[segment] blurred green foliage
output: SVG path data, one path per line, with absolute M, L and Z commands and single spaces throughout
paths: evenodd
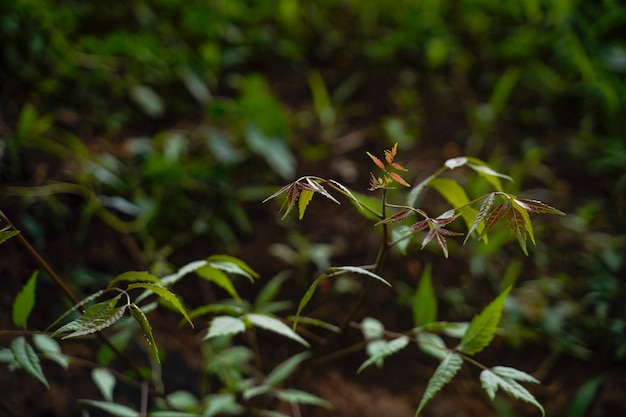
M 402 149 L 447 149 L 486 159 L 497 169 L 504 165 L 516 181 L 510 188 L 532 185 L 541 198 L 560 199 L 558 207 L 572 214 L 565 229 L 549 224 L 536 230 L 551 247 L 549 257 L 539 248 L 532 260 L 521 261 L 506 249 L 514 236 L 496 233 L 471 261 L 471 278 L 484 275 L 494 287 L 520 279 L 532 281 L 521 290 L 513 319 L 521 341 L 533 331 L 555 336 L 554 341 L 579 354 L 603 341 L 614 356 L 624 359 L 626 315 L 617 307 L 626 290 L 620 276 L 624 275 L 626 160 L 626 8 L 618 1 L 533 0 L 403 1 L 363 0 L 174 1 L 164 0 L 121 2 L 7 0 L 0 6 L 2 131 L 0 178 L 6 186 L 2 193 L 22 197 L 19 203 L 3 199 L 2 204 L 16 204 L 45 238 L 46 217 L 53 214 L 71 222 L 74 202 L 59 195 L 79 195 L 84 203 L 79 214 L 86 229 L 89 217 L 96 215 L 120 231 L 135 233 L 151 262 L 203 236 L 232 246 L 253 227 L 244 203 L 267 193 L 255 187 L 295 176 L 299 162 L 309 162 L 332 155 L 332 145 L 365 126 L 368 139 L 381 147 L 397 141 Z M 443 297 L 460 309 L 459 294 L 451 292 Z M 469 185 L 477 195 L 483 185 L 478 182 Z M 540 290 L 542 297 L 523 297 Z M 43 200 L 49 209 L 37 208 Z

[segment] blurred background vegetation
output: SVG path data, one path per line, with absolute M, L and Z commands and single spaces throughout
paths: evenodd
M 532 0 L 495 1 L 271 0 L 137 0 L 126 2 L 7 0 L 0 5 L 0 206 L 82 293 L 101 287 L 112 275 L 129 269 L 150 268 L 160 273 L 191 259 L 219 252 L 236 254 L 270 277 L 278 272 L 272 258 L 301 271 L 325 265 L 330 257 L 351 251 L 317 241 L 312 231 L 317 223 L 332 224 L 334 214 L 312 220 L 312 228 L 290 220 L 276 226 L 273 210 L 259 203 L 276 185 L 305 173 L 331 176 L 360 191 L 366 189 L 370 167 L 363 151 L 384 149 L 396 142 L 416 184 L 447 158 L 463 155 L 480 157 L 516 180 L 506 190 L 544 201 L 568 213 L 564 220 L 540 220 L 536 230 L 538 245 L 524 258 L 508 231 L 494 234 L 488 245 L 471 245 L 472 253 L 450 248 L 459 265 L 439 280 L 439 294 L 451 320 L 475 312 L 472 301 L 497 292 L 503 282 L 516 284 L 505 321 L 506 343 L 515 350 L 533 346 L 545 353 L 547 382 L 567 380 L 556 365 L 563 357 L 594 364 L 578 372 L 570 391 L 598 378 L 591 416 L 626 410 L 623 402 L 611 396 L 624 380 L 616 376 L 626 357 L 625 272 L 626 216 L 626 8 L 620 1 Z M 0 299 L 5 309 L 31 271 L 7 244 L 2 246 L 0 272 L 8 289 Z M 471 180 L 467 185 L 473 195 L 486 192 L 485 184 Z M 434 252 L 416 256 L 420 263 L 440 261 Z M 316 265 L 308 265 L 304 255 L 313 256 Z

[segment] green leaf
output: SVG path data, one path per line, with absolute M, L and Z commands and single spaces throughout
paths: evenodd
M 4 243 L 5 242 L 9 239 L 19 234 L 20 232 L 21 231 L 11 230 L 0 230 L 0 244 Z
M 92 370 L 91 375 L 92 379 L 102 395 L 106 401 L 113 402 L 113 392 L 116 384 L 116 380 L 112 373 L 108 370 L 104 368 L 97 368 Z
M 119 275 L 115 278 L 109 283 L 108 287 L 112 287 L 113 285 L 123 281 L 134 282 L 148 282 L 159 283 L 160 281 L 158 277 L 145 271 L 129 271 Z
M 533 244 L 536 244 L 534 236 L 533 228 L 528 211 L 528 206 L 519 200 L 514 198 L 512 201 L 512 207 L 521 214 L 527 232 L 530 237 Z
M 195 270 L 195 273 L 202 278 L 210 282 L 214 283 L 223 289 L 232 297 L 236 300 L 240 301 L 241 299 L 238 294 L 235 288 L 227 274 L 209 264 L 207 264 Z
M 272 387 L 276 386 L 286 379 L 290 375 L 291 375 L 298 366 L 306 359 L 310 356 L 309 352 L 302 352 L 291 357 L 286 360 L 275 367 L 267 376 L 263 382 L 263 386 L 264 385 Z
M 319 319 L 303 316 L 299 316 L 298 321 L 301 323 L 306 324 L 312 326 L 319 327 L 334 333 L 339 333 L 341 329 L 337 326 Z M 289 316 L 287 320 L 295 321 L 296 317 L 294 316 Z
M 413 312 L 413 318 L 415 326 L 421 326 L 436 320 L 438 307 L 437 306 L 437 301 L 432 284 L 432 266 L 428 263 L 425 267 L 421 277 L 420 282 L 413 300 L 412 308 Z
M 423 397 L 419 405 L 415 415 L 417 417 L 429 400 L 448 383 L 449 383 L 459 370 L 461 368 L 463 361 L 460 355 L 450 352 L 439 365 L 433 375 L 430 379 Z
M 309 348 L 310 344 L 287 325 L 278 319 L 270 316 L 250 313 L 244 317 L 253 325 L 273 332 L 289 338 Z
M 419 347 L 423 352 L 441 361 L 445 359 L 449 351 L 444 341 L 440 336 L 436 334 L 423 331 L 419 331 L 416 335 L 416 339 Z
M 243 261 L 235 257 L 222 254 L 210 255 L 206 260 L 215 268 L 223 271 L 229 273 L 243 276 L 247 278 L 253 283 L 255 278 L 259 278 L 259 274 L 255 271 Z
M 23 336 L 19 336 L 12 341 L 11 346 L 11 350 L 13 353 L 15 360 L 20 367 L 43 384 L 49 389 L 50 387 L 41 367 L 39 359 L 33 348 L 27 342 Z
M 185 309 L 179 299 L 171 292 L 167 289 L 153 284 L 147 283 L 137 283 L 129 285 L 128 290 L 139 288 L 143 288 L 149 290 L 153 292 L 163 299 L 171 303 L 185 318 L 192 328 L 196 327 L 191 321 Z
M 126 309 L 126 305 L 116 308 L 115 306 L 120 296 L 110 300 L 95 304 L 86 309 L 83 315 L 73 321 L 68 323 L 55 331 L 52 336 L 65 332 L 72 332 L 61 339 L 65 339 L 80 336 L 97 332 L 111 326 L 122 317 Z
M 578 390 L 571 404 L 567 417 L 584 417 L 597 394 L 598 390 L 606 378 L 606 375 L 600 375 L 584 383 Z
M 80 399 L 79 402 L 88 405 L 106 412 L 114 416 L 119 417 L 139 417 L 140 413 L 124 405 L 113 402 L 105 401 L 100 401 L 84 399 Z
M 34 334 L 33 337 L 33 341 L 35 345 L 45 358 L 49 359 L 55 362 L 65 369 L 68 369 L 69 365 L 69 357 L 62 353 L 59 343 L 54 339 L 44 334 Z
M 148 346 L 149 351 L 157 363 L 160 363 L 159 353 L 158 352 L 158 347 L 153 336 L 151 326 L 147 318 L 141 309 L 136 305 L 131 303 L 129 307 L 131 315 L 135 321 L 139 324 L 145 339 Z
M 241 319 L 229 316 L 218 316 L 213 319 L 209 327 L 207 335 L 204 338 L 204 340 L 215 337 L 227 335 L 233 335 L 239 333 L 245 332 L 246 328 L 245 323 Z
M 301 220 L 303 217 L 307 207 L 312 198 L 315 192 L 310 190 L 306 189 L 300 193 L 299 201 L 298 199 L 299 219 Z
M 383 278 L 376 274 L 366 269 L 360 267 L 348 266 L 342 266 L 340 267 L 332 267 L 328 270 L 333 273 L 340 272 L 350 272 L 369 276 L 378 280 L 390 287 L 392 285 Z
M 357 373 L 359 373 L 366 368 L 371 365 L 377 363 L 381 363 L 383 359 L 384 359 L 396 353 L 401 350 L 409 344 L 409 338 L 405 336 L 402 336 L 390 341 L 384 341 L 376 347 L 375 352 L 369 352 L 370 356 L 362 365 L 358 368 Z
M 474 354 L 482 350 L 490 343 L 497 331 L 497 327 L 500 320 L 505 301 L 511 287 L 508 287 L 495 299 L 478 315 L 471 321 L 460 342 L 456 349 L 461 352 L 470 355 Z
M 288 277 L 288 271 L 284 271 L 278 274 L 269 281 L 259 292 L 254 301 L 255 307 L 260 307 L 271 302 L 276 298 L 279 293 L 283 283 Z
M 170 286 L 178 281 L 186 275 L 207 264 L 208 262 L 205 260 L 197 260 L 189 263 L 179 269 L 176 273 L 172 274 L 166 276 L 161 278 L 162 285 L 166 286 Z
M 35 302 L 35 293 L 38 271 L 35 271 L 31 276 L 20 292 L 17 295 L 13 304 L 13 309 L 12 313 L 13 323 L 18 327 L 26 329 L 27 321 Z
M 276 393 L 277 398 L 282 401 L 292 404 L 296 403 L 299 404 L 304 404 L 318 406 L 328 409 L 332 408 L 331 403 L 319 397 L 307 392 L 293 389 L 286 390 L 281 390 Z
M 297 327 L 298 321 L 301 313 L 304 308 L 308 303 L 312 297 L 319 283 L 330 276 L 326 274 L 322 274 L 315 280 L 307 290 L 301 300 L 298 307 L 295 317 L 293 321 L 292 329 L 295 330 Z
M 482 371 L 480 376 L 481 384 L 492 401 L 498 388 L 500 388 L 513 397 L 534 405 L 540 410 L 543 416 L 545 416 L 545 412 L 542 406 L 527 389 L 521 385 L 516 381 L 539 383 L 535 378 L 526 373 L 513 368 L 499 366 Z
M 468 157 L 467 160 L 468 161 L 467 166 L 474 170 L 492 184 L 493 187 L 498 191 L 502 191 L 502 187 L 499 178 L 505 179 L 512 182 L 513 180 L 510 176 L 497 172 L 491 168 L 490 168 L 488 164 L 481 160 L 477 158 L 472 157 Z
M 54 327 L 66 317 L 70 314 L 78 310 L 98 297 L 104 293 L 104 290 L 100 290 L 95 293 L 89 296 L 82 300 L 71 308 L 65 312 L 50 325 L 48 326 L 47 331 Z M 59 332 L 57 331 L 51 336 L 53 336 Z

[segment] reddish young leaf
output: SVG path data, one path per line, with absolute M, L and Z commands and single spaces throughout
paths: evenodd
M 378 167 L 382 170 L 385 170 L 385 167 L 383 163 L 375 156 L 368 152 L 366 152 L 367 154 L 377 166 Z
M 448 258 L 448 251 L 447 244 L 445 239 L 440 233 L 436 233 L 437 241 L 442 249 L 444 254 L 445 258 Z
M 418 222 L 411 226 L 408 230 L 412 232 L 414 232 L 422 230 L 428 227 L 428 219 L 424 219 L 424 220 Z
M 403 171 L 409 171 L 406 168 L 399 164 L 394 162 L 393 162 L 389 164 L 391 165 L 390 166 L 398 170 Z
M 375 177 L 373 173 L 370 173 L 370 185 L 368 189 L 370 191 L 374 191 L 383 187 L 380 180 Z
M 510 201 L 506 200 L 492 211 L 488 217 L 485 222 L 485 227 L 481 235 L 481 238 L 489 232 L 503 217 L 506 213 L 509 207 L 509 202 Z
M 524 253 L 528 255 L 526 244 L 527 236 L 526 221 L 525 223 L 524 217 L 521 212 L 513 208 L 512 208 L 507 211 L 507 225 L 510 230 L 514 233 Z
M 413 211 L 409 210 L 407 210 L 395 214 L 392 216 L 383 220 L 379 221 L 376 225 L 387 223 L 401 222 L 402 221 L 408 218 L 412 213 L 413 215 Z
M 473 224 L 470 228 L 463 243 L 464 245 L 472 233 L 479 227 L 480 223 L 484 220 L 492 206 L 495 199 L 495 193 L 490 193 L 487 197 L 482 204 L 477 215 L 475 220 Z
M 528 211 L 538 213 L 545 213 L 561 215 L 566 215 L 563 212 L 542 202 L 537 200 L 523 199 L 516 199 L 517 203 Z
M 404 186 L 409 187 L 410 187 L 410 184 L 409 184 L 397 174 L 392 172 L 389 173 L 389 175 L 394 181 Z
M 397 153 L 397 143 L 396 143 L 391 150 L 386 150 L 384 151 L 386 160 L 391 165 Z

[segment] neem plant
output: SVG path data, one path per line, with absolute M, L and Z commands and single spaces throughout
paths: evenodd
M 293 321 L 293 329 L 297 330 L 300 322 L 322 325 L 319 321 L 301 315 L 321 281 L 344 274 L 359 274 L 368 279 L 360 298 L 345 320 L 337 326 L 323 322 L 324 328 L 335 328 L 338 334 L 350 326 L 361 328 L 366 340 L 368 359 L 359 367 L 358 372 L 373 364 L 382 365 L 383 360 L 404 348 L 411 342 L 415 343 L 425 352 L 441 361 L 430 380 L 416 412 L 417 416 L 430 399 L 455 376 L 465 361 L 482 369 L 480 378 L 482 386 L 492 400 L 499 388 L 514 397 L 533 404 L 544 414 L 544 408 L 520 382 L 539 382 L 529 374 L 513 368 L 501 366 L 487 368 L 472 357 L 489 345 L 495 336 L 509 286 L 469 323 L 452 323 L 436 321 L 436 305 L 430 279 L 423 278 L 414 301 L 414 328 L 404 333 L 386 332 L 381 323 L 374 318 L 366 318 L 359 325 L 353 322 L 368 296 L 375 281 L 391 287 L 390 281 L 379 275 L 388 252 L 395 246 L 406 246 L 408 241 L 423 233 L 421 248 L 434 241 L 439 245 L 445 257 L 449 254 L 446 238 L 463 235 L 449 229 L 449 225 L 459 218 L 463 219 L 468 228 L 464 243 L 473 235 L 486 241 L 488 232 L 502 220 L 516 237 L 523 252 L 528 255 L 527 240 L 535 241 L 530 213 L 565 214 L 541 201 L 519 198 L 503 191 L 500 180 L 510 178 L 495 171 L 478 158 L 458 157 L 446 161 L 443 167 L 416 186 L 407 195 L 405 204 L 392 203 L 389 198 L 389 190 L 399 187 L 411 188 L 400 174 L 407 169 L 395 161 L 397 154 L 397 143 L 392 149 L 384 151 L 385 162 L 368 152 L 368 156 L 383 173 L 379 176 L 371 174 L 370 191 L 380 191 L 379 205 L 372 204 L 372 199 L 349 189 L 335 180 L 306 175 L 283 187 L 264 201 L 286 194 L 283 219 L 297 206 L 299 219 L 302 219 L 313 196 L 319 194 L 334 202 L 340 203 L 327 189 L 333 190 L 349 199 L 362 215 L 376 220 L 375 226 L 381 228 L 381 243 L 374 263 L 370 265 L 332 267 L 314 281 L 302 298 Z M 453 180 L 440 177 L 444 172 L 461 167 L 469 167 L 490 182 L 496 191 L 470 201 L 461 185 Z M 420 194 L 428 186 L 439 192 L 453 208 L 441 214 L 434 216 L 414 206 Z M 460 339 L 456 346 L 448 348 L 440 334 Z
M 314 281 L 301 299 L 295 316 L 281 316 L 290 304 L 275 299 L 286 277 L 283 273 L 270 280 L 252 301 L 242 299 L 236 289 L 236 276 L 255 282 L 259 276 L 245 262 L 227 255 L 214 255 L 192 262 L 163 277 L 141 271 L 126 272 L 113 279 L 107 287 L 79 301 L 1 210 L 0 244 L 14 237 L 32 255 L 74 306 L 48 328 L 57 328 L 52 333 L 28 331 L 27 322 L 35 303 L 37 273 L 33 274 L 14 300 L 12 320 L 19 332 L 0 332 L 13 337 L 9 348 L 0 348 L 0 360 L 14 369 L 22 369 L 45 385 L 50 387 L 39 358 L 49 359 L 64 367 L 81 361 L 63 354 L 56 337 L 63 339 L 97 335 L 102 345 L 92 376 L 105 401 L 81 400 L 85 404 L 116 416 L 204 416 L 231 415 L 286 416 L 276 410 L 275 402 L 330 407 L 328 402 L 310 393 L 293 388 L 290 382 L 306 367 L 341 357 L 355 349 L 338 347 L 339 335 L 353 327 L 361 329 L 365 340 L 357 345 L 365 348 L 368 358 L 359 368 L 358 372 L 374 364 L 380 367 L 386 358 L 414 343 L 424 352 L 438 359 L 440 363 L 430 380 L 415 415 L 420 413 L 429 400 L 453 378 L 465 361 L 482 369 L 480 380 L 489 397 L 493 399 L 498 388 L 535 406 L 544 414 L 544 408 L 521 383 L 538 381 L 528 374 L 514 368 L 499 366 L 487 368 L 473 357 L 489 345 L 495 335 L 509 286 L 469 323 L 437 322 L 437 305 L 429 274 L 424 273 L 413 301 L 414 328 L 404 332 L 388 332 L 378 320 L 368 316 L 359 323 L 353 322 L 376 283 L 391 286 L 391 282 L 380 275 L 386 256 L 392 248 L 402 246 L 423 232 L 422 248 L 434 240 L 448 257 L 446 238 L 462 234 L 449 229 L 449 225 L 461 217 L 468 227 L 466 240 L 472 235 L 486 240 L 488 232 L 502 219 L 514 234 L 525 254 L 528 237 L 535 242 L 529 213 L 564 214 L 541 201 L 518 198 L 501 190 L 500 178 L 507 178 L 476 158 L 454 158 L 408 193 L 405 204 L 390 203 L 389 191 L 397 187 L 411 187 L 399 174 L 406 169 L 395 161 L 397 148 L 385 151 L 385 162 L 367 153 L 383 174 L 371 177 L 370 191 L 380 193 L 380 201 L 351 190 L 336 181 L 313 176 L 305 176 L 285 186 L 266 200 L 285 194 L 285 217 L 297 206 L 299 217 L 303 217 L 313 196 L 319 194 L 334 202 L 340 203 L 328 190 L 335 191 L 352 202 L 359 212 L 381 228 L 381 245 L 372 265 L 331 267 Z M 167 353 L 158 348 L 149 320 L 150 312 L 161 305 L 180 313 L 193 329 L 201 317 L 208 317 L 209 323 L 202 337 L 206 379 L 219 382 L 218 387 L 200 387 L 199 392 L 165 392 L 160 364 Z M 321 282 L 344 274 L 355 274 L 366 278 L 367 282 L 359 299 L 340 324 L 301 315 Z M 231 297 L 187 311 L 182 300 L 172 292 L 172 286 L 189 275 L 194 275 L 219 287 Z M 309 350 L 290 357 L 268 371 L 264 369 L 255 329 L 266 330 L 297 343 Z M 458 183 L 441 175 L 446 172 L 463 166 L 471 168 L 490 182 L 496 191 L 471 201 Z M 426 185 L 438 191 L 454 208 L 435 217 L 414 205 Z M 112 392 L 117 379 L 141 387 L 141 403 L 139 412 L 114 400 Z M 141 337 L 149 367 L 139 365 L 123 351 L 135 343 L 135 336 Z M 125 372 L 114 371 L 110 361 L 114 357 L 121 358 L 126 368 Z M 454 347 L 447 346 L 441 335 L 459 339 Z M 250 348 L 235 345 L 240 340 L 246 341 Z M 331 336 L 324 339 L 322 332 L 330 332 Z

